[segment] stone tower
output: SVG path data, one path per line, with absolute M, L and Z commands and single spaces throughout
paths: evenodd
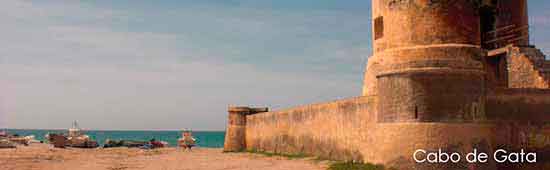
M 488 57 L 488 52 L 508 45 L 529 46 L 528 33 L 523 30 L 527 24 L 526 0 L 372 0 L 372 19 L 373 55 L 369 58 L 363 86 L 363 96 L 371 98 L 375 101 L 374 125 L 368 130 L 373 137 L 371 145 L 376 146 L 367 151 L 365 161 L 398 167 L 400 169 L 452 169 L 456 166 L 474 166 L 478 169 L 490 170 L 498 168 L 496 164 L 473 165 L 461 164 L 457 165 L 445 164 L 417 164 L 409 160 L 416 149 L 435 150 L 439 149 L 463 153 L 469 152 L 474 148 L 491 154 L 498 145 L 506 143 L 508 139 L 500 139 L 496 134 L 494 121 L 508 116 L 495 112 L 487 113 L 487 102 L 489 94 L 493 95 L 494 86 L 487 86 L 489 78 L 492 84 L 506 84 L 499 82 L 504 80 L 487 76 L 506 71 L 506 67 L 491 66 L 492 58 Z M 498 61 L 505 61 L 505 57 Z M 494 103 L 493 96 L 490 103 Z
M 373 55 L 369 60 L 368 67 L 365 78 L 364 95 L 377 97 L 379 102 L 377 122 L 455 122 L 472 121 L 476 119 L 482 119 L 484 114 L 484 73 L 482 61 L 483 51 L 481 47 L 480 22 L 478 11 L 479 2 L 472 0 L 440 0 L 436 1 L 422 0 L 372 0 Z

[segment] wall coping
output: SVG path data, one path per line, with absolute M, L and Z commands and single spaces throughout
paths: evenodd
M 267 114 L 271 114 L 284 112 L 288 112 L 290 111 L 303 109 L 315 107 L 320 107 L 324 105 L 340 103 L 356 101 L 362 101 L 367 102 L 371 99 L 374 99 L 375 96 L 354 96 L 356 97 L 352 97 L 325 102 L 321 102 L 317 103 L 300 105 L 283 109 L 275 110 L 276 111 L 263 112 L 251 115 L 248 116 L 251 116 Z

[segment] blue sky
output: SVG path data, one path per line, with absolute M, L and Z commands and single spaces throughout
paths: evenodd
M 320 102 L 360 95 L 363 69 L 370 53 L 370 1 L 360 0 L 331 1 L 325 0 L 283 0 L 269 1 L 247 0 L 159 0 L 155 1 L 135 0 L 96 0 L 92 1 L 52 0 L 29 1 L 23 0 L 5 0 L 0 7 L 0 55 L 0 103 L 0 127 L 23 128 L 67 128 L 73 120 L 78 120 L 85 129 L 175 129 L 190 128 L 204 130 L 224 130 L 228 105 L 247 105 L 266 106 L 275 109 L 316 102 Z M 550 5 L 548 1 L 534 1 L 530 4 L 532 42 L 549 53 L 550 42 L 547 31 L 550 27 L 550 14 L 544 9 Z

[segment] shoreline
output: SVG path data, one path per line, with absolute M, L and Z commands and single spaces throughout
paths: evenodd
M 112 130 L 106 131 L 98 130 L 100 131 L 92 130 L 83 130 L 82 132 L 86 135 L 90 137 L 90 139 L 96 141 L 100 146 L 104 145 L 106 140 L 113 140 L 117 141 L 121 140 L 136 141 L 149 141 L 153 139 L 160 141 L 165 141 L 171 146 L 177 146 L 177 140 L 182 137 L 182 131 L 124 131 Z M 225 132 L 210 132 L 194 131 L 193 134 L 198 141 L 197 145 L 204 147 L 215 148 L 219 148 L 223 147 L 224 143 Z M 68 130 L 29 130 L 7 129 L 8 134 L 18 134 L 21 136 L 34 136 L 35 140 L 47 142 L 45 135 L 54 133 L 59 134 L 59 133 L 66 134 L 68 133 Z

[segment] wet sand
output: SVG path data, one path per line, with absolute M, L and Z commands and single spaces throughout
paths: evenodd
M 0 149 L 0 169 L 3 170 L 326 170 L 326 164 L 321 162 L 317 162 L 307 158 L 303 159 L 290 159 L 282 157 L 267 157 L 259 154 L 241 153 L 222 153 L 222 149 L 217 149 L 197 148 L 190 152 L 180 150 L 176 148 L 169 148 L 153 150 L 147 150 L 123 148 L 95 149 L 78 149 L 72 148 L 62 149 L 54 148 L 49 145 L 43 144 L 34 144 L 30 146 L 20 146 L 16 149 Z

